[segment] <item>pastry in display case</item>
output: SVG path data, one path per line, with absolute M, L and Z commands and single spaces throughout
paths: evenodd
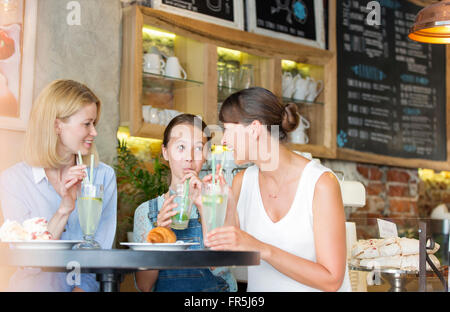
M 393 237 L 392 238 L 378 239 L 360 240 L 352 246 L 352 256 L 350 265 L 368 268 L 391 268 L 400 269 L 406 271 L 419 271 L 419 240 L 411 238 L 401 237 L 403 238 Z M 434 265 L 438 268 L 440 267 L 440 262 L 434 254 L 438 251 L 440 247 L 438 243 L 435 243 L 433 249 L 428 249 L 427 252 Z M 427 270 L 431 270 L 431 268 L 427 263 Z

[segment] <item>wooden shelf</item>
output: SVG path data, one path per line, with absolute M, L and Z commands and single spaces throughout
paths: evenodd
M 173 88 L 178 89 L 182 89 L 194 87 L 198 87 L 203 85 L 203 82 L 189 79 L 184 79 L 161 75 L 143 72 L 143 87 L 150 86 L 157 84 L 161 85 L 165 87 Z
M 165 126 L 163 125 L 158 124 L 154 124 L 143 122 L 139 132 L 141 138 L 142 137 L 147 137 L 162 140 L 165 128 Z
M 301 106 L 302 105 L 308 105 L 306 106 L 313 105 L 323 105 L 326 103 L 322 102 L 316 101 L 298 100 L 286 98 L 282 97 L 281 100 L 284 103 L 289 103 L 291 102 Z
M 281 79 L 282 75 L 282 60 L 290 60 L 297 63 L 310 64 L 319 68 L 319 72 L 311 74 L 314 78 L 324 80 L 324 90 L 314 103 L 303 101 L 296 101 L 300 113 L 311 122 L 309 137 L 311 144 L 304 145 L 288 144 L 290 148 L 312 153 L 314 157 L 336 158 L 336 128 L 337 124 L 336 111 L 337 104 L 336 93 L 336 52 L 329 51 L 225 27 L 141 6 L 130 6 L 123 9 L 123 44 L 121 81 L 120 116 L 121 124 L 128 125 L 132 136 L 162 138 L 164 126 L 144 123 L 142 115 L 142 105 L 149 105 L 163 109 L 171 109 L 201 115 L 208 125 L 218 125 L 218 106 L 230 92 L 220 92 L 217 78 L 218 47 L 241 51 L 240 64 L 252 64 L 254 69 L 254 85 L 269 89 L 284 102 L 294 101 L 282 99 Z M 148 75 L 142 72 L 143 47 L 142 30 L 145 25 L 174 34 L 174 53 L 179 59 L 182 66 L 187 72 L 189 81 L 169 80 L 153 75 Z

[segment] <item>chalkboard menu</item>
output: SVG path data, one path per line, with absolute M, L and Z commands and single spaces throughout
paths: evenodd
M 164 10 L 169 12 L 218 24 L 224 26 L 236 28 L 242 30 L 244 29 L 244 15 L 243 8 L 244 8 L 242 0 L 201 0 L 203 1 L 195 0 L 152 0 L 152 8 Z
M 257 23 L 258 27 L 308 39 L 316 40 L 316 35 L 314 9 L 314 0 L 294 1 L 289 1 L 269 0 L 267 1 L 255 1 L 256 9 Z
M 367 8 L 368 1 L 337 1 L 337 46 L 338 68 L 338 131 L 337 147 L 395 157 L 446 161 L 446 60 L 445 45 L 432 45 L 411 41 L 407 36 L 417 14 L 422 8 L 404 0 L 375 1 L 380 4 L 378 11 L 376 6 Z
M 324 27 L 323 0 L 246 0 L 247 15 L 247 29 L 251 32 L 274 37 L 299 43 L 307 44 L 321 48 L 325 48 L 324 31 Z

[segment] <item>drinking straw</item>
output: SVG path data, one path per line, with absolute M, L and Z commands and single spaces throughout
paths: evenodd
M 81 157 L 81 153 L 78 149 L 78 159 L 79 165 L 83 165 L 82 156 Z M 89 183 L 88 173 L 87 168 L 85 168 L 86 176 L 83 180 L 84 183 Z
M 215 175 L 216 167 L 215 160 L 214 149 L 212 152 L 212 160 L 211 164 L 212 168 L 212 184 L 215 184 Z
M 184 210 L 186 210 L 186 208 L 188 205 L 188 201 L 189 187 L 189 183 L 190 179 L 187 179 L 184 183 L 184 195 L 183 200 L 184 206 Z M 181 217 L 182 219 L 182 214 Z
M 222 175 L 223 167 L 225 160 L 226 154 L 224 149 L 222 153 L 223 154 L 223 158 L 222 156 L 219 172 L 218 175 L 220 178 L 221 173 Z
M 215 185 L 216 187 L 215 178 L 216 167 L 215 160 L 215 146 L 213 146 L 212 155 L 212 182 L 213 202 L 212 221 L 212 228 L 215 228 L 216 218 L 216 190 Z
M 93 184 L 94 180 L 93 182 L 93 177 L 94 173 L 93 175 L 94 165 L 94 154 L 91 154 L 91 162 L 90 173 L 89 178 L 90 184 Z

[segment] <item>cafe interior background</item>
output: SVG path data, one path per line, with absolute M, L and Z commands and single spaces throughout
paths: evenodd
M 16 68 L 20 78 L 20 93 L 16 92 L 19 110 L 12 115 L 0 112 L 0 172 L 20 161 L 27 115 L 32 101 L 44 86 L 55 79 L 70 78 L 87 84 L 102 99 L 103 107 L 96 141 L 102 161 L 121 170 L 120 180 L 136 171 L 121 165 L 130 159 L 139 162 L 141 170 L 151 173 L 146 178 L 163 183 L 154 177 L 164 126 L 170 118 L 183 111 L 202 115 L 208 124 L 217 124 L 217 114 L 221 101 L 233 91 L 250 86 L 262 86 L 272 90 L 285 102 L 297 102 L 301 115 L 306 119 L 290 138 L 289 147 L 311 157 L 334 170 L 346 184 L 346 221 L 355 221 L 358 239 L 378 237 L 377 217 L 395 222 L 400 236 L 417 237 L 417 218 L 437 218 L 436 235 L 443 235 L 443 219 L 450 218 L 447 207 L 450 203 L 450 165 L 448 151 L 448 94 L 445 71 L 446 53 L 434 54 L 431 61 L 440 64 L 444 78 L 435 93 L 435 102 L 443 108 L 443 125 L 434 119 L 434 129 L 438 136 L 443 135 L 443 150 L 413 157 L 400 153 L 391 146 L 377 152 L 370 151 L 354 137 L 346 119 L 352 113 L 344 101 L 346 95 L 338 94 L 342 84 L 351 89 L 349 74 L 341 68 L 348 51 L 346 28 L 335 22 L 350 12 L 357 13 L 362 10 L 352 11 L 352 1 L 292 1 L 292 11 L 281 1 L 267 1 L 266 13 L 281 14 L 288 25 L 304 25 L 298 14 L 293 14 L 294 4 L 308 3 L 315 6 L 314 38 L 305 40 L 289 34 L 289 27 L 273 29 L 269 20 L 262 20 L 266 15 L 256 10 L 255 1 L 204 1 L 211 12 L 230 14 L 230 4 L 234 11 L 234 22 L 189 11 L 191 1 L 171 1 L 187 9 L 174 8 L 169 1 L 81 0 L 0 0 L 0 31 L 10 30 L 13 23 L 25 28 L 21 35 L 22 64 Z M 131 193 L 142 199 L 149 195 L 119 183 L 119 201 L 118 240 L 125 240 L 136 203 L 127 202 Z M 309 78 L 317 93 L 308 98 L 299 93 L 300 82 Z M 177 56 L 181 69 L 175 71 L 179 78 L 167 79 L 169 70 L 173 71 L 173 64 L 169 65 L 169 56 Z M 228 182 L 239 169 L 229 158 L 225 166 Z M 437 1 L 403 1 L 414 5 L 413 12 Z M 154 53 L 158 63 L 165 58 L 164 73 L 149 55 Z M 387 285 L 365 287 L 369 291 L 385 291 Z M 364 25 L 364 21 L 354 17 L 349 23 Z M 399 1 L 380 1 L 382 7 L 391 5 Z M 396 24 L 389 31 L 401 32 L 401 24 Z M 126 148 L 118 149 L 118 140 L 126 143 Z M 0 275 L 7 277 L 11 272 L 3 268 Z M 6 61 L 0 59 L 0 70 L 6 68 Z M 448 262 L 448 253 L 442 252 L 441 259 Z M 434 82 L 433 72 L 428 72 L 427 78 Z M 0 290 L 4 288 L 7 278 L 2 278 Z M 364 134 L 364 126 L 354 127 Z M 447 246 L 441 242 L 441 249 L 449 251 Z M 204 168 L 204 175 L 208 172 L 209 161 Z M 382 31 L 374 25 L 372 32 Z M 300 37 L 310 35 L 306 30 Z M 351 39 L 348 44 L 353 45 L 355 40 Z M 370 39 L 365 38 L 368 48 Z M 417 145 L 425 143 L 419 139 Z M 132 286 L 121 288 L 132 290 Z M 371 71 L 365 68 L 363 74 Z

